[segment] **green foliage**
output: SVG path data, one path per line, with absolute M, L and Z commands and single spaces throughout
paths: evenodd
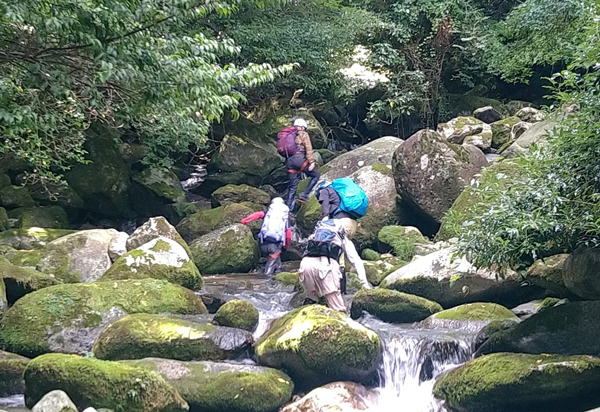
M 190 145 L 202 146 L 211 122 L 220 120 L 228 109 L 235 114 L 237 105 L 244 100 L 241 90 L 271 81 L 290 70 L 291 66 L 273 67 L 263 64 L 251 64 L 241 68 L 231 65 L 219 66 L 219 58 L 237 54 L 239 50 L 230 39 L 213 39 L 191 27 L 191 20 L 205 18 L 212 12 L 225 16 L 234 10 L 236 3 L 202 2 L 183 0 L 164 2 L 153 0 L 107 0 L 99 3 L 73 0 L 50 2 L 0 0 L 0 129 L 3 139 L 0 154 L 12 153 L 31 162 L 39 176 L 50 177 L 67 169 L 72 162 L 83 161 L 85 136 L 84 132 L 92 122 L 106 122 L 117 127 L 132 128 L 150 150 L 146 161 L 160 165 L 168 164 L 170 155 L 187 150 Z

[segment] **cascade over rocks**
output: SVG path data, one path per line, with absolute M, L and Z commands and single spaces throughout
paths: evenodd
M 353 299 L 351 310 L 351 315 L 353 319 L 357 319 L 362 316 L 363 310 L 377 317 L 385 322 L 396 323 L 410 323 L 420 321 L 437 312 L 442 311 L 442 307 L 437 303 L 417 296 L 386 289 L 361 289 L 356 294 Z
M 255 345 L 255 351 L 259 364 L 284 370 L 289 373 L 297 386 L 305 388 L 313 388 L 325 383 L 341 380 L 348 380 L 360 382 L 367 381 L 373 377 L 381 356 L 381 344 L 377 334 L 354 321 L 344 314 L 319 305 L 309 305 L 295 310 L 276 320 L 268 331 Z
M 93 348 L 94 356 L 100 359 L 109 360 L 138 359 L 161 356 L 166 358 L 185 361 L 198 360 L 214 360 L 235 359 L 251 346 L 253 342 L 252 334 L 245 330 L 214 325 L 206 323 L 199 323 L 175 317 L 150 314 L 133 314 L 125 317 L 108 326 L 100 335 Z
M 329 411 L 340 410 L 345 412 L 366 411 L 374 404 L 376 404 L 378 396 L 376 391 L 353 382 L 333 382 L 313 390 L 299 400 L 286 406 L 279 412 L 302 412 Z
M 495 302 L 510 307 L 531 300 L 536 296 L 541 294 L 544 290 L 531 286 L 521 286 L 522 278 L 515 273 L 510 273 L 503 279 L 495 272 L 488 270 L 478 270 L 464 258 L 454 257 L 455 249 L 451 247 L 421 257 L 390 274 L 383 280 L 381 287 L 415 295 L 437 302 L 445 309 L 465 303 L 480 302 Z M 450 280 L 454 277 L 459 277 L 455 280 Z
M 395 151 L 392 163 L 392 168 L 397 190 L 400 195 L 432 220 L 440 222 L 445 213 L 472 179 L 483 167 L 487 165 L 487 161 L 481 150 L 471 145 L 460 146 L 452 144 L 442 139 L 436 132 L 429 130 L 422 130 L 409 138 Z
M 24 376 L 26 385 L 25 398 L 26 405 L 31 409 L 46 394 L 53 390 L 61 390 L 67 393 L 80 411 L 93 405 L 93 407 L 132 412 L 187 412 L 189 407 L 173 387 L 158 375 L 145 369 L 119 363 L 59 354 L 46 354 L 35 359 L 28 364 Z
M 600 356 L 600 327 L 597 320 L 600 315 L 600 301 L 591 301 L 587 302 L 573 302 L 545 309 L 510 328 L 492 335 L 477 351 L 477 355 L 481 355 L 498 352 L 543 353 L 552 353 L 564 355 L 585 355 Z
M 30 357 L 53 351 L 65 353 L 83 353 L 89 351 L 97 338 L 107 325 L 130 313 L 152 313 L 203 314 L 207 312 L 202 300 L 189 290 L 162 280 L 144 279 L 103 282 L 89 284 L 70 284 L 51 286 L 26 295 L 17 301 L 5 314 L 0 323 L 0 340 L 2 349 Z
M 258 245 L 249 228 L 241 224 L 235 224 L 214 231 L 198 238 L 190 244 L 193 259 L 200 272 L 205 275 L 210 274 L 243 272 L 247 272 L 257 265 L 259 258 L 259 254 Z
M 440 123 L 437 127 L 437 131 L 441 137 L 451 143 L 458 144 L 470 144 L 475 146 L 482 150 L 488 150 L 492 143 L 492 130 L 491 126 L 473 117 L 460 117 L 449 120 L 447 123 Z
M 434 386 L 434 395 L 443 400 L 451 410 L 462 412 L 535 412 L 550 411 L 554 412 L 565 411 L 582 412 L 592 407 L 600 405 L 600 393 L 597 389 L 600 384 L 600 359 L 587 356 L 529 355 L 525 354 L 499 353 L 475 359 L 443 375 Z
M 573 293 L 584 299 L 596 300 L 600 299 L 600 279 L 598 275 L 598 269 L 600 266 L 600 249 L 580 247 L 575 250 L 564 262 L 562 275 L 565 286 Z
M 284 373 L 274 369 L 256 366 L 205 361 L 201 362 L 184 362 L 155 358 L 120 362 L 125 364 L 157 372 L 171 385 L 177 390 L 182 397 L 189 405 L 191 411 L 216 412 L 271 412 L 276 411 L 290 400 L 294 386 L 290 378 Z
M 477 303 L 464 304 L 453 308 L 441 311 L 430 316 L 422 322 L 422 326 L 426 328 L 435 329 L 440 328 L 455 329 L 478 330 L 482 328 L 493 321 L 500 320 L 511 320 L 518 321 L 518 317 L 506 308 L 498 304 L 477 302 Z
M 27 365 L 30 360 L 22 356 L 0 350 L 0 396 L 4 397 L 23 393 L 25 389 L 23 378 L 23 373 Z

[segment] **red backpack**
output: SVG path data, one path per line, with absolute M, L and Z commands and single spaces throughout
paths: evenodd
M 277 136 L 277 149 L 279 154 L 284 157 L 287 158 L 297 153 L 302 152 L 302 149 L 296 143 L 296 138 L 298 133 L 298 129 L 293 126 L 289 126 L 280 131 Z

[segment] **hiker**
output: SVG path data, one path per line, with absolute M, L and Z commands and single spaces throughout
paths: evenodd
M 312 146 L 309 135 L 306 131 L 308 125 L 305 119 L 299 118 L 294 121 L 293 126 L 287 127 L 278 133 L 278 153 L 285 158 L 285 162 L 287 169 L 288 181 L 288 194 L 286 203 L 291 213 L 293 213 L 296 199 L 297 188 L 301 179 L 300 174 L 305 173 L 311 180 L 299 198 L 299 202 L 305 203 L 318 180 L 320 176 L 315 163 Z
M 345 232 L 341 222 L 331 219 L 318 222 L 313 233 L 309 238 L 299 271 L 299 279 L 302 283 L 307 297 L 305 304 L 318 302 L 319 297 L 325 297 L 329 308 L 346 313 L 346 309 L 341 292 L 341 286 L 343 274 L 339 261 L 344 249 Z
M 264 219 L 258 236 L 261 255 L 267 257 L 267 261 L 264 269 L 264 275 L 271 277 L 275 274 L 281 272 L 281 256 L 282 248 L 288 248 L 291 242 L 292 235 L 288 220 L 289 210 L 282 198 L 276 197 L 271 202 L 266 213 L 262 211 L 255 212 L 240 221 L 243 224 L 247 224 L 258 219 Z
M 355 269 L 362 287 L 368 289 L 372 288 L 366 277 L 366 273 L 363 262 L 351 239 L 355 236 L 358 224 L 357 219 L 365 215 L 368 204 L 368 200 L 362 189 L 354 180 L 347 178 L 335 179 L 330 185 L 323 181 L 318 184 L 315 194 L 321 206 L 321 214 L 323 220 L 332 219 L 339 221 L 345 230 L 344 253 L 349 262 Z M 340 193 L 344 196 L 345 204 L 342 200 Z M 350 198 L 355 196 L 355 202 Z

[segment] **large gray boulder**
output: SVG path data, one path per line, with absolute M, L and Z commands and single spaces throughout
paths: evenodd
M 390 274 L 383 280 L 381 287 L 415 295 L 437 302 L 445 308 L 456 306 L 464 303 L 481 302 L 495 302 L 510 307 L 531 300 L 538 295 L 544 293 L 542 289 L 532 286 L 522 286 L 522 278 L 515 273 L 508 273 L 505 278 L 501 278 L 498 273 L 489 270 L 477 269 L 463 257 L 456 257 L 454 248 L 446 248 L 419 258 Z
M 565 260 L 562 275 L 565 286 L 572 292 L 583 299 L 600 300 L 600 278 L 599 274 L 600 262 L 600 248 L 589 248 L 579 247 Z
M 153 217 L 137 228 L 126 240 L 126 249 L 129 251 L 136 249 L 145 244 L 159 237 L 166 238 L 173 240 L 180 244 L 185 249 L 189 252 L 189 247 L 174 227 L 163 217 L 160 216 L 158 217 Z
M 546 289 L 561 297 L 571 297 L 575 295 L 565 286 L 563 278 L 563 268 L 569 256 L 568 254 L 558 254 L 535 261 L 533 265 L 527 270 L 527 280 L 535 285 Z
M 436 132 L 429 130 L 422 130 L 409 138 L 395 151 L 392 163 L 392 168 L 397 190 L 402 197 L 436 222 L 440 222 L 445 213 L 473 178 L 487 163 L 485 156 L 479 149 L 471 145 L 461 146 L 449 143 L 440 137 Z
M 38 402 L 35 405 L 32 409 L 32 412 L 77 412 L 78 410 L 76 406 L 65 392 L 61 390 L 53 390 L 42 397 L 42 399 Z
M 437 130 L 441 137 L 450 142 L 456 144 L 471 144 L 483 150 L 489 149 L 492 143 L 492 129 L 490 125 L 473 117 L 458 117 L 448 121 L 447 123 L 442 123 L 438 125 Z
M 555 121 L 547 120 L 535 124 L 525 131 L 521 135 L 515 142 L 502 152 L 502 156 L 506 158 L 514 158 L 527 152 L 531 146 L 535 144 L 539 146 L 546 144 L 548 135 L 552 133 L 552 131 L 557 124 Z
M 503 119 L 502 114 L 496 110 L 493 106 L 487 106 L 476 109 L 473 113 L 473 117 L 486 123 L 490 124 L 498 121 Z
M 286 406 L 280 412 L 300 412 L 323 411 L 341 411 L 348 412 L 367 411 L 372 409 L 373 405 L 377 404 L 378 394 L 376 390 L 367 388 L 359 384 L 352 382 L 333 382 L 313 390 L 297 401 Z

